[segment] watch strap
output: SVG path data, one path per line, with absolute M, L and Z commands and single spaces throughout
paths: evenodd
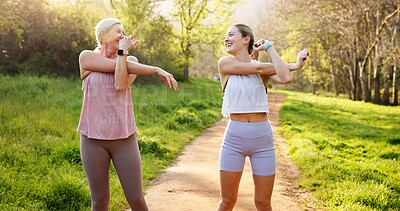
M 117 55 L 127 55 L 130 53 L 126 50 L 120 49 L 117 51 Z

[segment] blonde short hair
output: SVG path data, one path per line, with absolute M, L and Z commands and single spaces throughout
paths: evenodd
M 95 28 L 95 33 L 97 44 L 97 48 L 98 50 L 101 48 L 102 40 L 101 35 L 100 35 L 102 31 L 107 32 L 109 31 L 112 26 L 116 24 L 121 24 L 122 26 L 122 22 L 119 20 L 115 18 L 106 18 L 97 23 L 96 27 Z

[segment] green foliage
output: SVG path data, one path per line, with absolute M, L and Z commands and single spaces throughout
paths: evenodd
M 19 40 L 20 38 L 21 40 L 24 27 L 23 21 L 21 17 L 22 16 L 16 16 L 13 12 L 12 8 L 15 8 L 17 4 L 18 4 L 22 1 L 17 0 L 15 1 L 3 1 L 0 5 L 0 26 L 1 30 L 0 35 L 1 36 L 8 34 L 14 34 Z M 21 46 L 21 42 L 19 42 L 17 46 Z
M 400 131 L 400 109 L 395 107 L 384 107 L 376 105 L 336 98 L 330 98 L 292 92 L 288 93 L 288 97 L 281 111 L 280 131 L 284 137 L 288 139 L 289 153 L 307 177 L 300 181 L 299 185 L 308 191 L 314 191 L 314 195 L 321 200 L 321 203 L 329 209 L 336 210 L 396 210 L 400 205 L 400 168 L 399 155 L 400 147 L 398 143 Z
M 201 0 L 197 1 L 191 0 L 174 0 L 174 9 L 170 12 L 180 26 L 175 31 L 175 37 L 177 37 L 181 59 L 180 64 L 184 72 L 183 76 L 186 81 L 189 76 L 189 67 L 195 56 L 201 54 L 206 49 L 210 50 L 215 56 L 223 45 L 217 45 L 223 41 L 223 35 L 226 29 L 227 24 L 230 20 L 230 16 L 234 11 L 231 6 L 237 2 L 230 0 L 216 0 L 212 1 L 208 0 Z
M 202 124 L 202 123 L 198 115 L 197 115 L 193 112 L 191 112 L 186 109 L 180 109 L 176 111 L 176 115 L 173 117 L 174 121 L 181 125 L 183 125 L 189 127 L 197 127 Z
M 30 1 L 6 1 L 7 9 L 2 9 L 0 13 L 0 27 L 4 21 L 11 21 L 11 23 L 5 25 L 6 29 L 0 34 L 0 53 L 1 72 L 12 75 L 20 73 L 25 73 L 39 75 L 46 75 L 69 76 L 75 75 L 79 72 L 78 59 L 79 54 L 82 49 L 92 49 L 95 43 L 92 29 L 90 26 L 94 27 L 92 23 L 93 10 L 87 11 L 85 7 L 88 4 L 72 3 L 73 2 L 56 5 L 51 5 L 47 1 L 39 0 L 32 0 Z M 83 12 L 86 15 L 82 16 Z
M 195 1 L 185 2 L 180 2 L 185 7 L 179 12 L 190 21 L 181 26 L 181 30 L 176 28 L 176 23 L 181 23 L 176 16 L 161 15 L 157 7 L 160 0 L 139 0 L 104 1 L 100 2 L 89 0 L 65 1 L 37 0 L 24 1 L 20 0 L 12 1 L 7 0 L 0 5 L 0 26 L 2 30 L 0 34 L 0 73 L 13 75 L 20 74 L 63 76 L 71 77 L 77 75 L 79 71 L 78 58 L 80 52 L 84 49 L 94 49 L 96 42 L 93 30 L 97 22 L 106 17 L 117 17 L 122 21 L 127 34 L 131 34 L 141 42 L 130 53 L 137 57 L 140 63 L 158 66 L 173 74 L 178 81 L 188 79 L 188 69 L 195 56 L 205 52 L 214 56 L 224 47 L 221 43 L 226 27 L 231 21 L 227 21 L 234 10 L 230 7 L 236 1 L 224 0 L 203 1 L 199 5 Z M 157 81 L 157 77 L 139 77 L 138 82 L 145 83 Z M 187 15 L 187 11 L 191 11 L 192 15 Z
M 148 64 L 161 67 L 174 75 L 178 80 L 182 79 L 182 69 L 177 65 L 179 58 L 178 54 L 179 52 L 175 45 L 176 45 L 175 38 L 172 33 L 173 25 L 163 16 L 155 12 L 156 10 L 158 0 L 143 0 L 139 1 L 135 0 L 126 0 L 122 1 L 112 1 L 119 18 L 123 23 L 127 35 L 132 34 L 136 39 L 140 40 L 140 42 L 131 53 L 137 57 L 140 63 Z M 139 82 L 143 83 L 156 81 L 157 77 L 150 77 L 147 76 L 138 78 Z
M 81 81 L 66 79 L 19 75 L 17 76 L 0 76 L 0 143 L 0 206 L 0 210 L 90 210 L 90 194 L 84 171 L 81 163 L 79 149 L 79 135 L 76 131 L 81 109 L 82 98 Z M 203 80 L 199 79 L 181 83 L 179 93 L 166 88 L 162 81 L 159 85 L 133 84 L 132 91 L 136 120 L 138 128 L 138 141 L 142 157 L 144 186 L 148 187 L 150 180 L 155 178 L 163 168 L 169 165 L 187 143 L 220 118 L 221 94 L 219 83 L 209 80 Z M 111 166 L 110 173 L 110 187 L 111 193 L 110 210 L 120 210 L 128 206 L 115 171 Z M 167 121 L 171 121 L 177 128 L 165 126 Z
M 143 136 L 138 137 L 138 142 L 141 154 L 150 154 L 156 157 L 162 158 L 166 156 L 164 155 L 169 152 L 169 150 L 160 145 L 158 141 L 152 140 L 153 139 L 145 135 Z
M 66 146 L 58 147 L 54 148 L 51 153 L 50 158 L 51 163 L 55 164 L 59 164 L 63 162 L 64 161 L 70 162 L 72 164 L 81 164 L 80 150 L 78 145 L 74 144 L 70 146 Z
M 326 54 L 321 50 L 322 46 L 317 43 L 311 43 L 307 45 L 307 48 L 312 54 L 312 57 L 306 61 L 306 64 L 302 70 L 292 72 L 293 77 L 293 81 L 291 84 L 287 84 L 280 86 L 278 85 L 279 88 L 284 88 L 290 90 L 299 90 L 307 92 L 315 92 L 319 90 L 326 90 L 331 91 L 332 78 L 329 72 L 329 60 Z M 286 49 L 282 51 L 282 59 L 288 63 L 296 63 L 297 58 L 297 54 L 300 50 L 304 49 L 304 46 L 299 46 L 299 43 L 296 43 L 297 39 L 295 33 L 290 33 L 286 36 L 289 41 L 289 45 Z M 315 58 L 313 55 L 319 55 Z
M 90 205 L 90 196 L 87 191 L 83 186 L 85 184 L 77 184 L 73 178 L 63 178 L 55 182 L 51 183 L 48 191 L 45 196 L 44 201 L 47 210 L 80 210 L 86 208 Z

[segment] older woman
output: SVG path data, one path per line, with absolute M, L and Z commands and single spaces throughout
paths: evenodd
M 122 24 L 119 20 L 112 18 L 107 18 L 98 23 L 95 30 L 95 34 L 98 46 L 95 51 L 87 50 L 82 51 L 79 58 L 81 81 L 84 95 L 81 116 L 77 131 L 81 134 L 80 139 L 81 158 L 90 188 L 92 204 L 92 210 L 108 210 L 108 206 L 110 194 L 109 187 L 109 175 L 110 161 L 112 161 L 119 178 L 127 200 L 133 210 L 148 210 L 143 194 L 142 185 L 142 174 L 140 153 L 138 147 L 134 114 L 130 87 L 137 75 L 150 74 L 157 74 L 164 80 L 168 87 L 172 87 L 177 90 L 178 86 L 176 81 L 172 75 L 161 68 L 139 64 L 135 56 L 129 56 L 129 50 L 135 46 L 138 41 L 130 36 L 126 37 Z

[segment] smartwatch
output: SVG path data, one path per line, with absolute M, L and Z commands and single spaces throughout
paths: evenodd
M 127 50 L 120 49 L 117 51 L 117 55 L 128 55 L 129 54 Z

